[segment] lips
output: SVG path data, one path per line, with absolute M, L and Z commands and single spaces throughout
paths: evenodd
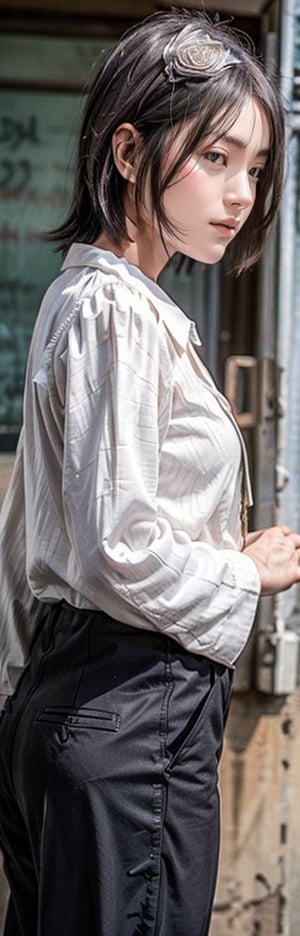
M 215 226 L 221 226 L 236 230 L 240 223 L 240 219 L 234 218 L 235 217 L 230 217 L 225 219 L 224 219 L 213 222 L 211 223 Z
M 226 237 L 232 237 L 236 232 L 239 226 L 239 220 L 232 218 L 220 221 L 211 222 L 211 226 L 217 231 L 222 234 Z

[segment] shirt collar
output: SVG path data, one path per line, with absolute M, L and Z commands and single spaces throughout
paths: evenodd
M 103 250 L 95 246 L 78 243 L 74 243 L 69 250 L 62 265 L 62 271 L 72 268 L 84 268 L 89 267 L 99 269 L 106 273 L 112 273 L 136 289 L 138 283 L 138 289 L 155 307 L 163 319 L 168 329 L 173 335 L 180 346 L 184 348 L 189 340 L 195 345 L 201 346 L 201 342 L 195 322 L 190 320 L 187 316 L 162 289 L 159 285 L 144 275 L 138 267 L 130 264 L 123 258 L 119 258 L 110 251 Z

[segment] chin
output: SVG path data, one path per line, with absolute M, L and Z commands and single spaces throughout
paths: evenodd
M 213 251 L 208 254 L 203 254 L 205 253 L 200 254 L 195 251 L 194 253 L 187 253 L 190 259 L 194 260 L 200 263 L 207 265 L 212 265 L 217 263 L 221 261 L 225 253 L 225 248 L 219 248 Z

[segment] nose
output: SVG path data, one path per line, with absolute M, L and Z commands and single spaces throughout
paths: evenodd
M 234 174 L 234 177 L 231 177 L 228 183 L 225 194 L 224 199 L 226 206 L 237 206 L 243 210 L 251 208 L 254 203 L 255 197 L 255 187 L 247 169 Z

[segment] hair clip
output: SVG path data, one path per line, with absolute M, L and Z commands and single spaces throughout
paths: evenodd
M 180 33 L 171 39 L 164 48 L 163 57 L 165 64 L 165 71 L 171 83 L 188 78 L 208 78 L 235 64 L 240 64 L 241 60 L 229 48 L 225 48 L 221 41 L 213 39 L 208 35 L 201 36 L 200 31 L 189 25 L 182 29 Z

